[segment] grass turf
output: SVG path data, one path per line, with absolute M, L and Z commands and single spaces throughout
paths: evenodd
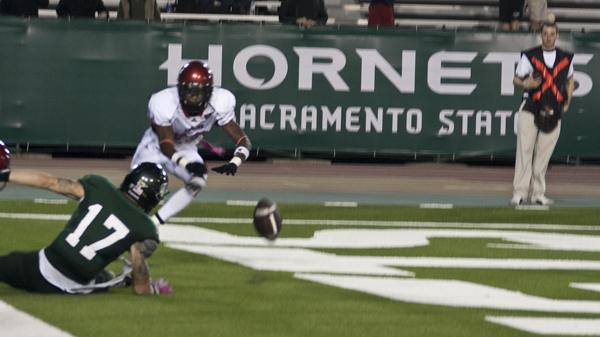
M 175 288 L 174 295 L 146 297 L 132 295 L 129 289 L 115 289 L 108 293 L 85 296 L 72 296 L 31 294 L 0 285 L 0 299 L 45 321 L 80 337 L 134 336 L 328 336 L 531 336 L 526 333 L 485 322 L 485 314 L 504 315 L 522 313 L 518 312 L 456 308 L 398 302 L 358 292 L 340 289 L 296 279 L 288 272 L 263 272 L 203 256 L 161 247 L 149 261 L 153 275 L 169 278 Z M 521 223 L 546 223 L 596 226 L 600 224 L 599 209 L 552 209 L 546 212 L 532 211 L 518 211 L 508 208 L 463 208 L 447 210 L 426 210 L 406 207 L 372 206 L 351 209 L 329 208 L 311 205 L 280 205 L 284 219 L 325 219 Z M 420 278 L 459 279 L 554 298 L 600 300 L 599 294 L 568 288 L 568 282 L 596 282 L 600 279 L 596 272 L 578 271 L 525 271 L 410 268 Z M 593 253 L 490 249 L 486 244 L 498 241 L 481 239 L 433 239 L 429 246 L 403 249 L 328 249 L 323 251 L 346 255 L 442 256 L 504 258 L 513 257 L 600 260 L 600 254 Z M 30 250 L 37 249 L 50 242 L 63 225 L 61 221 L 21 220 L 0 219 L 0 255 L 15 250 Z M 194 204 L 178 216 L 249 218 L 252 207 L 232 207 L 216 204 Z M 0 212 L 15 212 L 69 214 L 76 204 L 58 205 L 41 205 L 28 202 L 6 202 L 0 202 Z M 255 235 L 251 224 L 204 224 L 201 226 L 240 235 Z M 282 237 L 309 237 L 316 230 L 332 227 L 320 226 L 284 226 Z M 576 234 L 595 234 L 580 231 Z M 571 314 L 572 317 L 591 317 Z

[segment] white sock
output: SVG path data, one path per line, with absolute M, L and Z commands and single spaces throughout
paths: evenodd
M 199 191 L 195 192 L 191 192 L 186 187 L 182 187 L 170 197 L 158 211 L 157 214 L 159 218 L 166 222 L 168 219 L 178 213 L 190 204 L 194 200 L 197 195 Z

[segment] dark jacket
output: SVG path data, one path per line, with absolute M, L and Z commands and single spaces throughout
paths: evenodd
M 118 7 L 117 18 L 126 19 L 151 20 L 160 20 L 160 12 L 156 0 L 121 0 Z
M 394 0 L 371 0 L 370 3 L 371 4 L 384 4 L 392 6 L 394 5 Z
M 326 24 L 328 16 L 324 3 L 324 0 L 282 0 L 279 10 L 279 20 L 281 23 L 292 24 L 296 24 L 296 19 L 304 17 L 311 19 L 322 25 Z
M 556 47 L 556 57 L 554 65 L 550 67 L 546 66 L 544 62 L 542 46 L 539 46 L 523 52 L 534 68 L 533 76 L 542 80 L 542 84 L 538 87 L 525 92 L 523 96 L 527 99 L 523 109 L 537 115 L 545 104 L 553 108 L 558 118 L 562 117 L 562 108 L 567 98 L 567 93 L 568 71 L 573 58 L 573 54 Z
M 108 12 L 102 0 L 60 0 L 56 8 L 57 15 L 60 17 L 85 17 L 94 18 L 97 11 L 99 13 L 104 12 Z
M 213 0 L 178 0 L 177 5 L 175 11 L 179 13 L 210 13 L 214 11 Z
M 0 14 L 5 15 L 9 15 L 29 17 L 38 17 L 38 9 L 48 7 L 49 3 L 49 0 L 0 0 Z

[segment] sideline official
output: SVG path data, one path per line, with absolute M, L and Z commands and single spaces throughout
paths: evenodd
M 523 52 L 520 60 L 517 66 L 513 83 L 517 86 L 524 89 L 524 100 L 518 112 L 517 147 L 511 204 L 515 205 L 524 204 L 529 197 L 532 204 L 549 205 L 554 201 L 545 196 L 546 189 L 545 176 L 549 162 L 560 134 L 562 115 L 567 112 L 571 103 L 574 88 L 573 73 L 573 54 L 555 46 L 558 35 L 558 30 L 555 22 L 544 22 L 541 30 L 542 45 Z

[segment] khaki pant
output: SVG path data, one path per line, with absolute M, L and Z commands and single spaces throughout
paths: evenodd
M 521 197 L 524 200 L 529 197 L 534 198 L 544 196 L 546 188 L 545 179 L 546 170 L 551 157 L 560 134 L 561 124 L 560 120 L 557 126 L 551 133 L 544 133 L 538 130 L 534 123 L 534 115 L 530 112 L 522 110 L 518 112 L 517 131 L 517 141 L 515 167 L 515 173 L 513 183 L 513 195 Z

